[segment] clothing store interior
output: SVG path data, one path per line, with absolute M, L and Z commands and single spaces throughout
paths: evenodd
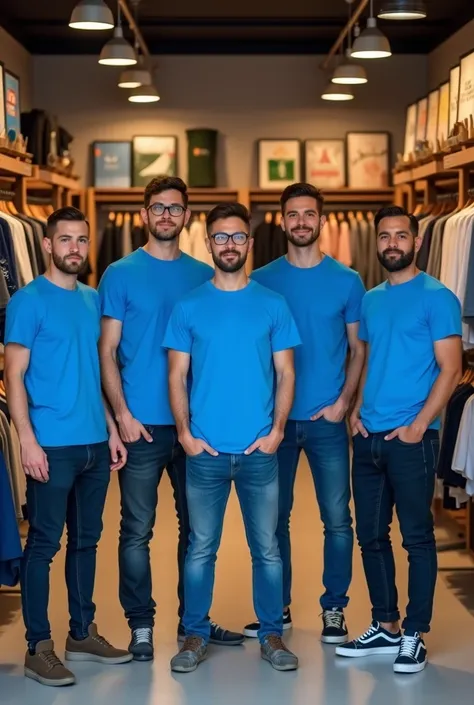
M 474 205 L 474 4 L 465 0 L 271 0 L 251 1 L 183 0 L 177 4 L 147 0 L 0 0 L 0 330 L 1 334 L 0 441 L 0 701 L 5 705 L 71 705 L 103 702 L 177 705 L 257 703 L 330 705 L 469 704 L 474 690 Z M 28 529 L 26 486 L 19 436 L 11 417 L 3 376 L 6 307 L 14 293 L 45 273 L 50 259 L 43 246 L 47 217 L 60 207 L 73 206 L 85 213 L 90 227 L 89 259 L 78 280 L 96 289 L 108 266 L 145 245 L 149 236 L 140 214 L 147 182 L 160 175 L 179 176 L 187 183 L 192 216 L 180 235 L 180 250 L 213 266 L 206 244 L 206 215 L 217 203 L 240 202 L 249 209 L 254 246 L 246 264 L 247 274 L 287 254 L 287 238 L 281 226 L 280 194 L 292 182 L 307 182 L 323 190 L 326 221 L 319 238 L 322 252 L 358 272 L 367 291 L 385 281 L 385 272 L 377 257 L 374 217 L 379 208 L 395 203 L 416 216 L 423 242 L 415 260 L 420 270 L 439 280 L 459 298 L 463 313 L 463 375 L 443 414 L 433 503 L 438 569 L 432 626 L 426 637 L 430 665 L 412 676 L 395 675 L 387 658 L 337 659 L 333 645 L 321 642 L 321 605 L 325 535 L 307 457 L 300 455 L 291 520 L 292 570 L 292 629 L 284 632 L 285 644 L 300 657 L 298 671 L 278 674 L 261 659 L 257 638 L 238 646 L 209 645 L 208 658 L 194 675 L 172 673 L 169 663 L 177 647 L 178 524 L 170 479 L 162 473 L 150 555 L 155 605 L 154 660 L 116 665 L 75 662 L 76 685 L 56 691 L 24 678 L 25 640 L 19 567 Z M 252 565 L 239 503 L 232 490 L 217 559 L 211 619 L 237 633 L 255 618 L 252 590 Z M 98 547 L 94 595 L 99 631 L 117 647 L 126 649 L 131 635 L 119 598 L 120 489 L 117 473 L 111 475 Z M 57 654 L 61 659 L 70 621 L 65 576 L 66 528 L 50 573 L 49 620 Z M 351 640 L 370 626 L 371 605 L 359 548 L 355 539 L 345 618 Z M 401 615 L 406 607 L 409 567 L 395 512 L 391 531 Z M 244 371 L 228 362 L 234 385 Z M 19 541 L 7 521 L 13 514 Z

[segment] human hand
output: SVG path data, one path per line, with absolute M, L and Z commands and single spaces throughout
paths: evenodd
M 124 467 L 126 463 L 128 454 L 125 446 L 121 439 L 117 429 L 115 429 L 110 434 L 108 443 L 110 452 L 111 461 L 110 468 L 111 472 L 117 471 Z
M 426 431 L 426 427 L 421 424 L 413 423 L 407 426 L 403 426 L 399 427 L 386 436 L 384 440 L 389 441 L 397 437 L 404 443 L 409 444 L 416 444 L 421 442 Z
M 30 476 L 31 478 L 41 482 L 47 482 L 49 479 L 49 466 L 46 454 L 45 453 L 35 438 L 25 441 L 20 441 L 21 451 L 21 459 L 23 468 L 25 475 Z
M 118 424 L 120 436 L 123 442 L 128 443 L 133 443 L 138 441 L 141 435 L 149 443 L 153 442 L 153 438 L 148 432 L 142 424 L 129 413 L 128 413 L 116 419 Z
M 284 432 L 273 429 L 269 434 L 258 439 L 248 448 L 244 452 L 244 454 L 249 455 L 258 449 L 263 453 L 271 455 L 275 454 L 284 436 Z
M 216 451 L 203 440 L 196 438 L 188 431 L 178 438 L 187 456 L 192 457 L 198 455 L 204 451 L 213 456 L 217 456 L 218 452 Z
M 351 433 L 352 437 L 353 437 L 360 433 L 365 439 L 369 435 L 359 416 L 359 411 L 355 411 L 351 414 L 350 421 L 350 425 Z
M 323 418 L 327 421 L 331 423 L 340 423 L 344 418 L 347 412 L 348 406 L 342 400 L 338 399 L 334 404 L 325 407 L 311 417 L 311 421 L 316 421 L 321 418 Z

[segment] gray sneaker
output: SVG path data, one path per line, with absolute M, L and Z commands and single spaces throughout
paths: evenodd
M 281 671 L 294 670 L 298 669 L 298 659 L 285 645 L 279 635 L 267 635 L 261 645 L 261 657 L 270 663 L 274 669 Z
M 196 670 L 198 665 L 207 657 L 207 645 L 202 637 L 196 636 L 187 636 L 180 651 L 171 660 L 171 671 L 186 673 Z

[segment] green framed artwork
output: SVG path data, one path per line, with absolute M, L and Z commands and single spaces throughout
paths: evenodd
M 132 186 L 146 186 L 154 177 L 161 176 L 177 176 L 177 136 L 134 136 L 132 141 L 133 149 Z
M 258 141 L 258 182 L 259 188 L 266 189 L 282 189 L 294 182 L 301 180 L 301 144 L 299 139 L 262 139 Z

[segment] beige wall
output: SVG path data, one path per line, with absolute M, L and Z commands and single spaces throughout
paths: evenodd
M 474 20 L 472 20 L 433 51 L 428 58 L 428 86 L 430 91 L 438 87 L 440 83 L 449 80 L 449 76 L 450 68 L 459 63 L 459 58 L 464 54 L 474 50 Z
M 180 174 L 186 179 L 186 128 L 207 127 L 219 129 L 221 141 L 218 170 L 219 185 L 237 188 L 256 184 L 257 176 L 255 140 L 265 137 L 327 138 L 342 137 L 350 130 L 387 130 L 393 135 L 393 152 L 402 151 L 406 105 L 426 93 L 427 58 L 422 56 L 397 56 L 368 65 L 369 84 L 357 88 L 357 98 L 350 104 L 330 104 L 319 99 L 325 80 L 318 67 L 322 57 L 200 56 L 165 56 L 158 59 L 157 84 L 162 100 L 151 106 L 132 105 L 126 99 L 127 92 L 117 87 L 118 70 L 99 66 L 96 57 L 71 57 L 35 56 L 34 61 L 34 105 L 53 112 L 75 137 L 72 147 L 78 172 L 90 184 L 90 144 L 95 140 L 115 139 L 126 140 L 137 134 L 172 134 L 178 136 Z
M 20 78 L 20 106 L 22 111 L 29 110 L 33 107 L 32 102 L 33 88 L 32 84 L 33 74 L 33 60 L 31 55 L 14 39 L 4 30 L 0 26 L 0 60 L 6 68 L 10 70 Z

